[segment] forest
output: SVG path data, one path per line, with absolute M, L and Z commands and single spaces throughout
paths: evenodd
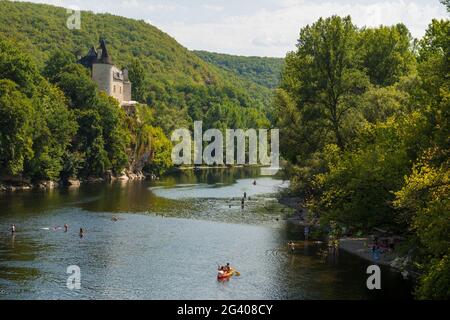
M 304 199 L 311 223 L 339 235 L 343 229 L 362 235 L 369 234 L 376 227 L 404 237 L 403 252 L 411 258 L 409 267 L 419 274 L 415 294 L 418 299 L 450 299 L 450 79 L 449 74 L 450 26 L 448 19 L 431 21 L 422 39 L 414 39 L 405 25 L 370 27 L 355 26 L 350 16 L 322 18 L 300 30 L 296 50 L 289 52 L 284 60 L 248 57 L 238 57 L 187 50 L 166 34 L 147 23 L 111 15 L 82 12 L 82 30 L 69 30 L 65 25 L 67 15 L 65 9 L 51 6 L 0 0 L 0 175 L 3 179 L 14 176 L 32 180 L 54 180 L 95 176 L 102 177 L 108 172 L 119 173 L 137 163 L 146 154 L 145 170 L 160 175 L 171 166 L 170 153 L 172 145 L 168 137 L 174 128 L 191 128 L 194 120 L 202 120 L 205 128 L 279 128 L 281 154 L 287 163 L 286 172 L 291 181 L 290 192 Z M 133 98 L 139 102 L 134 114 L 127 114 L 116 101 L 98 90 L 87 69 L 76 63 L 77 56 L 83 55 L 101 37 L 106 39 L 115 63 L 128 68 L 133 86 Z M 442 0 L 448 9 L 450 1 Z
M 1 13 L 0 20 L 0 37 L 13 42 L 20 51 L 32 57 L 38 70 L 42 70 L 55 51 L 67 52 L 76 57 L 84 56 L 91 46 L 96 46 L 100 38 L 105 39 L 114 63 L 121 68 L 127 67 L 133 75 L 133 98 L 141 103 L 149 105 L 154 111 L 155 124 L 163 129 L 167 136 L 175 127 L 192 126 L 192 120 L 202 120 L 208 125 L 208 120 L 217 122 L 222 114 L 228 115 L 223 125 L 232 128 L 243 127 L 255 127 L 256 122 L 267 122 L 273 90 L 203 60 L 182 46 L 168 35 L 148 23 L 109 14 L 96 14 L 86 11 L 81 12 L 81 29 L 71 30 L 65 26 L 68 15 L 66 9 L 47 5 L 0 0 Z M 247 113 L 248 117 L 236 116 L 237 110 Z
M 423 39 L 414 39 L 404 24 L 371 28 L 358 28 L 349 16 L 323 18 L 301 29 L 296 50 L 287 54 L 280 87 L 276 89 L 275 108 L 276 126 L 280 128 L 281 153 L 290 164 L 288 169 L 293 193 L 302 197 L 309 212 L 310 222 L 323 227 L 328 226 L 338 237 L 342 229 L 355 235 L 371 234 L 376 227 L 403 236 L 405 240 L 402 247 L 405 255 L 410 257 L 410 268 L 420 274 L 414 294 L 420 299 L 450 299 L 450 293 L 450 160 L 450 103 L 449 60 L 450 38 L 449 20 L 431 20 Z
M 215 53 L 204 51 L 195 51 L 193 52 L 205 61 L 218 66 L 224 69 L 235 73 L 251 81 L 270 88 L 275 88 L 279 85 L 284 59 L 280 58 L 266 57 L 252 57 L 228 55 L 228 54 Z
M 125 169 L 144 169 L 148 173 L 161 174 L 171 167 L 170 153 L 172 145 L 168 138 L 175 128 L 191 128 L 193 120 L 203 120 L 205 128 L 256 128 L 269 126 L 270 106 L 273 90 L 202 60 L 166 34 L 147 23 L 108 14 L 81 13 L 81 30 L 71 30 L 66 27 L 67 13 L 65 9 L 47 5 L 5 1 L 0 1 L 1 12 L 0 19 L 0 112 L 2 125 L 0 131 L 0 174 L 3 180 L 20 180 L 32 181 L 95 177 L 120 174 Z M 98 90 L 87 69 L 76 63 L 77 59 L 86 54 L 89 48 L 97 45 L 99 38 L 106 39 L 114 64 L 128 69 L 132 87 L 132 98 L 140 103 L 132 115 L 126 114 L 116 101 Z M 142 158 L 148 159 L 144 166 Z

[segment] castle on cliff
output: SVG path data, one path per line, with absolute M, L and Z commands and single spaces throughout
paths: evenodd
M 128 70 L 126 69 L 121 70 L 114 65 L 111 57 L 106 46 L 106 43 L 104 39 L 100 39 L 98 48 L 91 47 L 87 55 L 78 60 L 78 62 L 87 68 L 90 69 L 92 78 L 97 84 L 100 90 L 106 92 L 108 95 L 117 99 L 121 106 L 131 105 L 137 102 L 132 101 L 131 92 L 131 83 L 128 77 Z

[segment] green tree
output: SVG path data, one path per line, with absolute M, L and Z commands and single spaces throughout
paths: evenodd
M 4 174 L 9 174 L 16 175 L 22 173 L 25 160 L 33 157 L 32 144 L 32 134 L 30 124 L 32 120 L 31 118 L 32 110 L 31 101 L 22 93 L 18 90 L 18 86 L 13 82 L 9 80 L 0 80 L 0 172 Z
M 76 110 L 76 116 L 78 124 L 78 131 L 75 140 L 74 152 L 75 151 L 82 154 L 83 158 L 80 171 L 81 175 L 85 177 L 90 176 L 95 176 L 99 177 L 103 176 L 106 171 L 111 168 L 111 164 L 108 158 L 108 154 L 105 150 L 105 143 L 102 134 L 103 134 L 103 130 L 101 126 L 101 116 L 94 110 Z
M 368 80 L 364 73 L 358 69 L 358 58 L 356 49 L 357 29 L 352 23 L 350 17 L 341 18 L 335 16 L 325 19 L 320 19 L 311 26 L 307 26 L 301 30 L 296 52 L 289 55 L 286 59 L 286 65 L 283 77 L 282 87 L 293 97 L 297 107 L 301 111 L 303 123 L 312 122 L 322 122 L 333 134 L 333 140 L 342 149 L 345 145 L 346 139 L 343 135 L 343 126 L 346 118 L 355 106 L 354 97 L 364 92 L 368 84 Z M 319 150 L 322 145 L 318 145 Z
M 327 166 L 326 172 L 317 174 L 315 178 L 315 189 L 321 192 L 310 203 L 314 212 L 320 212 L 324 222 L 336 221 L 344 225 L 357 227 L 361 230 L 369 231 L 374 227 L 382 227 L 398 231 L 404 231 L 406 227 L 405 221 L 398 219 L 390 204 L 394 199 L 393 191 L 401 187 L 404 175 L 409 173 L 409 163 L 410 159 L 409 144 L 414 136 L 419 124 L 423 124 L 424 118 L 415 113 L 414 118 L 408 118 L 393 117 L 384 122 L 375 125 L 367 124 L 361 129 L 357 139 L 351 149 L 339 152 L 335 149 L 328 147 L 323 151 Z
M 129 66 L 128 65 L 129 78 L 132 84 L 132 98 L 137 101 L 142 103 L 146 102 L 149 89 L 148 88 L 148 82 L 146 76 L 146 72 L 140 60 L 135 58 L 131 62 Z
M 300 130 L 302 123 L 301 114 L 292 99 L 286 91 L 280 88 L 276 90 L 274 102 L 274 115 L 277 120 L 276 124 L 280 131 L 280 136 L 283 137 L 280 147 L 280 151 L 284 158 L 288 160 L 292 163 L 296 163 L 303 152 L 307 150 L 311 151 L 317 145 L 317 141 L 311 141 L 310 138 L 317 138 L 321 139 L 322 137 L 315 135 L 304 136 L 301 134 L 306 131 Z
M 57 50 L 52 52 L 49 57 L 46 63 L 43 71 L 43 75 L 52 82 L 57 82 L 59 73 L 64 69 L 70 65 L 75 63 L 75 56 L 70 52 L 63 50 Z
M 33 109 L 32 116 L 33 120 L 31 124 L 34 156 L 26 162 L 25 169 L 26 175 L 34 179 L 58 180 L 63 167 L 63 157 L 70 145 L 72 138 L 77 130 L 77 125 L 72 112 L 68 109 L 66 99 L 61 91 L 57 88 L 45 81 L 42 81 L 37 90 L 33 98 Z
M 56 77 L 56 84 L 64 93 L 68 100 L 69 106 L 72 108 L 88 109 L 95 105 L 98 93 L 98 89 L 96 85 L 92 80 L 88 70 L 79 64 L 72 64 L 65 67 Z
M 421 154 L 415 162 L 411 174 L 406 177 L 403 187 L 395 193 L 396 197 L 394 204 L 400 210 L 404 219 L 410 222 L 410 229 L 414 232 L 419 252 L 416 259 L 416 263 L 422 271 L 416 291 L 417 297 L 421 299 L 449 299 L 450 295 L 450 255 L 449 220 L 450 204 L 449 200 L 450 186 L 450 140 L 450 84 L 448 71 L 449 63 L 449 43 L 448 34 L 450 25 L 448 21 L 433 20 L 420 43 L 419 60 L 420 92 L 414 97 L 423 106 L 420 110 L 426 120 L 426 124 L 423 129 L 416 131 L 416 137 L 424 139 L 426 143 L 421 143 Z
M 359 37 L 358 50 L 361 56 L 361 62 L 373 84 L 381 86 L 387 86 L 392 85 L 396 82 L 403 76 L 411 72 L 415 65 L 415 58 L 411 48 L 412 38 L 407 28 L 402 24 L 398 24 L 394 26 L 383 26 L 376 28 L 370 28 L 364 29 L 360 32 Z
M 163 174 L 167 170 L 172 166 L 171 154 L 172 150 L 172 143 L 167 138 L 161 128 L 156 128 L 147 126 L 143 129 L 149 132 L 151 139 L 151 156 L 148 161 L 144 168 L 145 171 L 159 175 Z
M 40 81 L 40 77 L 36 67 L 28 56 L 23 54 L 17 47 L 15 43 L 7 41 L 0 40 L 0 79 L 9 79 L 18 85 L 18 89 L 29 97 L 31 97 L 35 89 L 36 84 Z
M 118 173 L 128 165 L 128 157 L 126 152 L 127 148 L 130 143 L 130 134 L 126 126 L 125 119 L 125 113 L 114 98 L 108 96 L 102 92 L 99 95 L 96 107 L 100 116 L 100 122 L 102 129 L 102 134 L 105 145 L 105 150 L 108 154 L 108 157 L 114 172 Z
M 396 193 L 395 205 L 402 210 L 407 219 L 412 221 L 411 228 L 416 234 L 420 244 L 424 249 L 423 254 L 417 262 L 422 272 L 416 292 L 418 297 L 422 299 L 439 299 L 448 300 L 450 296 L 450 259 L 450 201 L 448 196 L 450 192 L 450 173 L 448 161 L 437 168 L 430 165 L 428 159 L 424 159 L 415 165 L 412 173 L 406 178 L 404 187 Z
M 361 112 L 364 119 L 372 123 L 383 122 L 393 115 L 400 114 L 408 109 L 405 107 L 408 105 L 409 99 L 409 94 L 395 86 L 391 86 L 387 87 L 371 87 L 363 94 L 361 101 Z

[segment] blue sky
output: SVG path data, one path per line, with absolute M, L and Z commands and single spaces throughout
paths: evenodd
M 415 37 L 421 37 L 432 18 L 449 18 L 445 7 L 436 0 L 337 0 L 333 1 L 311 0 L 30 0 L 34 2 L 47 3 L 65 7 L 76 6 L 83 10 L 90 10 L 96 12 L 106 12 L 137 19 L 142 19 L 156 26 L 173 37 L 187 48 L 242 55 L 271 56 L 283 57 L 290 50 L 294 48 L 300 28 L 315 21 L 321 16 L 326 17 L 334 14 L 343 15 L 351 14 L 353 20 L 359 27 L 366 26 L 391 25 L 402 21 Z

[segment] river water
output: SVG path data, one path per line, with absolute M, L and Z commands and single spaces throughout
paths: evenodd
M 235 168 L 183 172 L 156 182 L 136 182 L 86 185 L 76 189 L 6 193 L 0 194 L 0 299 L 407 299 L 411 297 L 409 284 L 397 273 L 382 267 L 382 290 L 369 291 L 366 286 L 368 262 L 342 251 L 336 256 L 325 256 L 323 244 L 303 241 L 300 227 L 286 221 L 292 210 L 277 203 L 274 195 L 288 184 L 280 179 L 259 176 L 256 170 Z M 231 263 L 242 275 L 219 283 L 216 278 L 217 263 Z M 81 290 L 68 290 L 67 285 L 67 266 L 78 265 L 81 273 Z M 297 240 L 298 246 L 294 253 L 289 252 L 285 243 L 289 240 Z M 249 197 L 242 211 L 240 199 L 245 191 Z M 12 223 L 18 228 L 15 237 L 8 231 Z M 78 229 L 84 229 L 84 236 L 80 239 Z M 70 225 L 67 233 L 61 227 L 65 224 Z

